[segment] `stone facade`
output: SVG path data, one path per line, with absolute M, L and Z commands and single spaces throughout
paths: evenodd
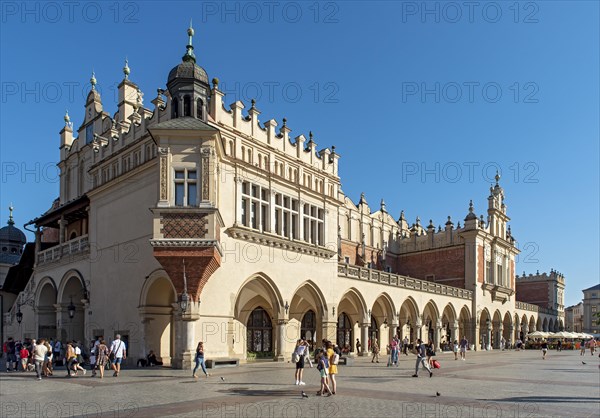
M 600 334 L 600 329 L 599 318 L 597 315 L 600 310 L 600 284 L 583 290 L 584 297 L 583 300 L 583 331 L 592 334 Z
M 206 71 L 196 64 L 191 31 L 183 61 L 170 72 L 166 90 L 159 89 L 151 109 L 144 107 L 142 91 L 129 79 L 129 66 L 120 85 L 118 111 L 112 116 L 104 110 L 94 75 L 81 126 L 75 131 L 68 115 L 60 135 L 60 203 L 30 223 L 41 230 L 57 230 L 55 246 L 37 253 L 35 271 L 21 298 L 34 297 L 37 304 L 24 312 L 23 334 L 89 340 L 100 334 L 110 338 L 118 331 L 128 344 L 132 362 L 153 348 L 167 364 L 189 369 L 197 341 L 205 341 L 207 356 L 245 359 L 252 354 L 287 361 L 299 336 L 316 341 L 327 337 L 354 350 L 354 340 L 362 339 L 363 355 L 371 338 L 387 344 L 392 336 L 430 339 L 437 345 L 466 335 L 476 349 L 498 347 L 503 336 L 510 343 L 549 322 L 562 324 L 557 313 L 534 305 L 518 302 L 515 296 L 514 261 L 518 251 L 510 227 L 499 175 L 487 198 L 487 214 L 477 216 L 472 201 L 462 225 L 448 218 L 443 228 L 417 221 L 410 226 L 402 212 L 397 220 L 389 214 L 383 201 L 374 212 L 363 194 L 356 204 L 342 192 L 338 170 L 340 158 L 334 147 L 319 149 L 312 134 L 291 137 L 287 120 L 259 122 L 256 104 L 234 103 L 226 107 L 216 78 L 209 87 Z M 6 319 L 12 323 L 14 308 Z

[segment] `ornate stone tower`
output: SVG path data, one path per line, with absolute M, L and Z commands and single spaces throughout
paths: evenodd
M 167 82 L 170 98 L 170 119 L 148 128 L 158 145 L 159 161 L 159 186 L 156 207 L 152 209 L 154 216 L 153 237 L 151 241 L 154 256 L 167 273 L 175 288 L 179 302 L 178 320 L 181 331 L 177 336 L 173 361 L 175 367 L 190 368 L 194 360 L 195 325 L 200 318 L 200 303 L 204 286 L 221 263 L 220 229 L 224 226 L 218 207 L 219 195 L 219 184 L 217 177 L 217 167 L 220 154 L 218 130 L 207 124 L 207 102 L 210 95 L 206 71 L 196 64 L 192 44 L 193 28 L 188 29 L 189 41 L 183 62 L 170 71 Z
M 182 62 L 171 70 L 168 76 L 167 87 L 172 100 L 171 105 L 171 118 L 192 117 L 205 121 L 206 120 L 210 97 L 210 88 L 206 71 L 196 63 L 196 58 L 193 50 L 192 39 L 195 34 L 190 21 L 190 26 L 187 31 L 189 39 L 186 52 L 182 58 Z

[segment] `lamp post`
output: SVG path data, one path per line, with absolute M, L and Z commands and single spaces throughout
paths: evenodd
M 179 302 L 182 313 L 185 313 L 187 310 L 189 302 L 189 296 L 187 292 L 187 281 L 185 269 L 185 260 L 183 260 L 183 275 L 184 289 L 180 297 L 180 301 Z
M 16 315 L 16 318 L 19 325 L 21 324 L 23 318 L 23 314 L 20 309 L 20 305 L 19 303 L 18 308 Z

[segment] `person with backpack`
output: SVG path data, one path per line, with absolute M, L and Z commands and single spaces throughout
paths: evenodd
M 334 396 L 336 393 L 337 385 L 336 380 L 336 376 L 338 372 L 337 366 L 338 366 L 340 356 L 339 353 L 335 351 L 332 342 L 328 341 L 327 345 L 327 349 L 326 353 L 329 364 L 328 373 L 330 377 L 331 387 L 331 392 Z
M 318 396 L 323 396 L 325 389 L 328 393 L 328 397 L 332 395 L 332 393 L 327 382 L 327 377 L 329 365 L 326 355 L 322 350 L 317 356 L 317 370 L 319 371 L 321 379 L 321 383 L 320 390 L 315 394 Z
M 112 356 L 111 363 L 114 371 L 113 376 L 118 377 L 120 373 L 121 365 L 122 361 L 126 359 L 126 347 L 124 343 L 121 339 L 121 334 L 116 334 L 115 338 L 112 342 L 109 356 Z

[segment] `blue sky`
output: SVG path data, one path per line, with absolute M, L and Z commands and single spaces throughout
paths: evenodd
M 478 215 L 486 210 L 489 187 L 497 168 L 501 171 L 511 225 L 522 252 L 517 264 L 517 272 L 560 270 L 567 277 L 567 306 L 579 302 L 582 290 L 599 282 L 599 10 L 597 2 L 477 2 L 471 9 L 462 2 L 168 2 L 131 2 L 81 2 L 69 7 L 69 2 L 2 2 L 0 81 L 1 224 L 6 224 L 9 202 L 14 203 L 16 222 L 21 225 L 46 211 L 58 192 L 57 162 L 60 130 L 65 109 L 69 109 L 74 126 L 80 126 L 91 70 L 95 71 L 106 111 L 116 111 L 115 87 L 121 81 L 124 57 L 128 57 L 132 80 L 144 90 L 146 107 L 165 83 L 169 71 L 185 53 L 186 31 L 190 18 L 194 20 L 196 57 L 211 77 L 219 77 L 228 102 L 256 97 L 262 120 L 287 118 L 293 136 L 312 130 L 319 147 L 334 145 L 342 156 L 340 170 L 344 192 L 356 201 L 363 190 L 371 207 L 377 208 L 382 197 L 395 218 L 403 208 L 411 223 L 419 215 L 423 223 L 444 224 L 447 215 L 462 221 L 472 198 Z

